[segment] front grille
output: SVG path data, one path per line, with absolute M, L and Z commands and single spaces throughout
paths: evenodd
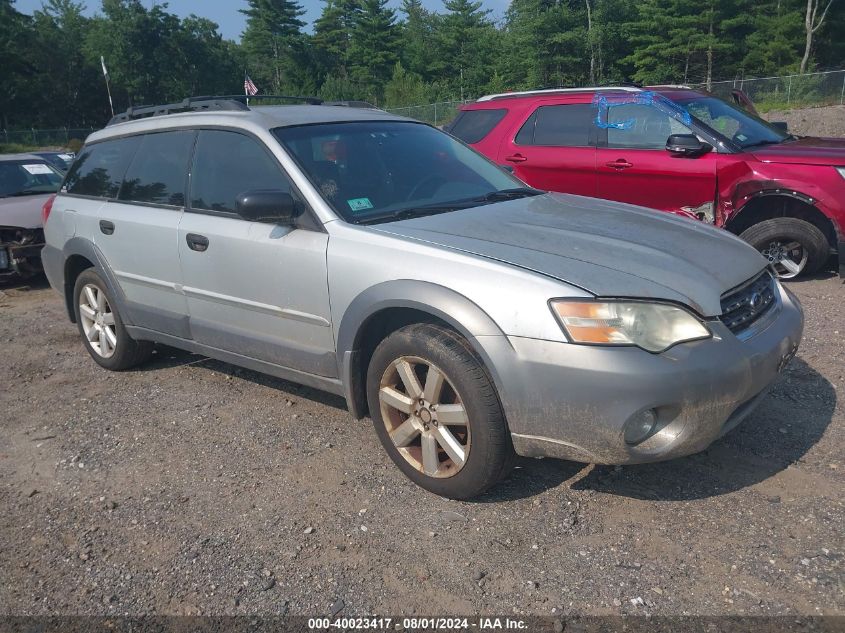
M 721 299 L 722 314 L 719 319 L 735 334 L 744 331 L 774 307 L 776 303 L 775 284 L 774 279 L 768 271 L 764 272 L 738 288 L 727 293 Z

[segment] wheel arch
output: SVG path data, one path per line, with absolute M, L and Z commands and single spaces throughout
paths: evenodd
M 840 230 L 831 219 L 819 209 L 812 197 L 797 191 L 775 189 L 755 192 L 736 213 L 725 223 L 725 228 L 736 235 L 740 235 L 744 231 L 754 225 L 766 220 L 782 217 L 789 217 L 806 221 L 819 228 L 826 237 L 831 248 L 836 248 L 837 244 L 840 239 Z
M 464 296 L 446 287 L 427 282 L 412 280 L 397 280 L 378 284 L 364 291 L 350 303 L 341 320 L 337 335 L 337 353 L 341 378 L 348 407 L 354 417 L 359 419 L 368 414 L 366 395 L 366 374 L 370 359 L 377 344 L 392 332 L 412 323 L 429 322 L 449 327 L 464 337 L 490 373 L 496 387 L 501 395 L 501 382 L 491 357 L 501 345 L 490 345 L 493 339 L 500 343 L 507 340 L 503 332 L 483 309 Z
M 75 310 L 73 303 L 73 291 L 78 276 L 85 270 L 94 268 L 107 286 L 111 297 L 116 304 L 126 325 L 133 325 L 127 319 L 127 312 L 125 308 L 125 298 L 120 287 L 100 250 L 90 241 L 79 238 L 73 238 L 67 242 L 63 250 L 65 259 L 64 270 L 64 295 L 66 308 L 71 322 L 76 322 Z

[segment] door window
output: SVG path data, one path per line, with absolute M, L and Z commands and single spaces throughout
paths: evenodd
M 516 145 L 557 146 L 582 147 L 591 146 L 590 136 L 594 109 L 591 104 L 563 104 L 565 105 L 542 106 L 536 110 L 519 131 L 515 139 Z
M 666 113 L 652 106 L 639 104 L 621 104 L 608 106 L 608 120 L 607 139 L 608 147 L 615 148 L 650 149 L 664 149 L 669 136 L 673 134 L 690 134 L 691 130 L 678 120 Z
M 116 198 L 124 175 L 141 141 L 140 136 L 115 140 L 102 142 L 86 147 L 75 161 L 65 180 L 63 190 L 71 194 L 107 198 Z
M 124 178 L 119 195 L 121 201 L 148 203 L 183 207 L 185 198 L 184 192 L 188 166 L 194 138 L 194 131 L 172 131 L 145 135 Z
M 259 189 L 275 189 L 293 194 L 289 180 L 263 146 L 252 138 L 235 132 L 211 130 L 200 131 L 197 144 L 191 180 L 191 204 L 193 208 L 229 213 L 236 213 L 236 197 L 247 191 Z
M 454 121 L 446 130 L 454 136 L 469 144 L 477 143 L 484 139 L 504 117 L 507 113 L 506 109 L 486 109 L 482 110 L 469 110 L 460 112 Z

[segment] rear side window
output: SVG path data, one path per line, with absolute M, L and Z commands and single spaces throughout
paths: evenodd
M 515 139 L 517 145 L 591 147 L 591 133 L 594 109 L 591 104 L 566 104 L 564 105 L 541 106 L 526 122 L 520 130 Z
M 75 161 L 65 180 L 63 190 L 71 194 L 105 198 L 116 198 L 125 172 L 142 140 L 137 137 L 127 138 L 101 142 L 84 148 Z
M 495 109 L 493 110 L 469 110 L 460 112 L 454 121 L 449 127 L 448 132 L 466 143 L 470 144 L 477 143 L 487 136 L 504 117 L 507 113 L 507 109 Z
M 183 206 L 185 202 L 185 186 L 189 161 L 195 133 L 191 131 L 171 131 L 144 135 L 124 178 L 118 198 L 122 201 L 148 203 L 175 206 Z
M 265 148 L 258 142 L 250 137 L 235 132 L 206 130 L 199 133 L 191 179 L 191 206 L 196 209 L 235 213 L 237 196 L 249 190 L 262 189 L 272 189 L 291 192 L 291 183 Z

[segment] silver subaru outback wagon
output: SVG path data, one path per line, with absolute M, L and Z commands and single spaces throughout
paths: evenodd
M 430 126 L 379 111 L 323 105 L 249 107 L 237 100 L 217 99 L 129 112 L 89 138 L 47 213 L 44 266 L 92 358 L 106 369 L 123 370 L 146 360 L 158 342 L 345 396 L 353 417 L 371 416 L 380 441 L 395 464 L 418 485 L 449 498 L 470 498 L 488 489 L 507 474 L 516 456 L 549 456 L 592 463 L 625 464 L 663 460 L 701 451 L 746 418 L 799 347 L 804 318 L 798 300 L 770 274 L 765 260 L 742 240 L 701 223 L 612 202 L 534 190 L 450 136 Z

